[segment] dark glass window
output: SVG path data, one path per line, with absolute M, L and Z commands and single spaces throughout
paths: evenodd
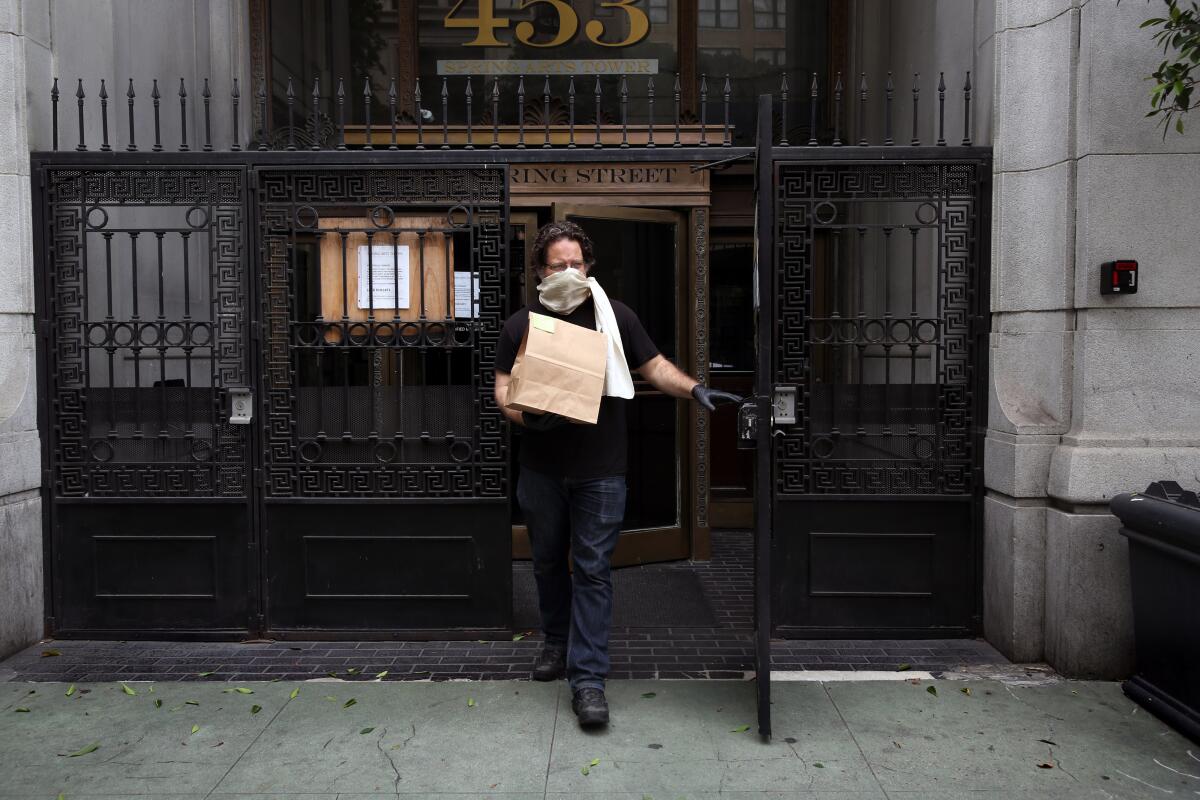
M 754 24 L 757 29 L 786 29 L 786 0 L 754 0 Z
M 699 25 L 703 28 L 739 28 L 739 0 L 699 0 Z

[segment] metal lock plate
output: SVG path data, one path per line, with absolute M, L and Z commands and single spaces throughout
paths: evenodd
M 796 411 L 797 388 L 793 386 L 775 386 L 772 398 L 772 425 L 793 425 L 797 424 Z
M 250 424 L 253 414 L 253 392 L 248 388 L 238 387 L 228 389 L 230 401 L 229 424 L 246 425 Z
M 757 440 L 757 428 L 758 420 L 757 401 L 752 398 L 743 401 L 738 411 L 737 438 L 737 449 L 755 449 Z

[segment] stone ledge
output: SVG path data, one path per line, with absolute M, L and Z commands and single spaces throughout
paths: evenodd
M 1158 480 L 1175 480 L 1186 488 L 1200 488 L 1200 447 L 1128 446 L 1124 447 L 1063 445 L 1054 450 L 1051 460 L 1047 494 L 1052 498 L 1074 504 L 1106 504 L 1118 494 L 1144 490 L 1149 483 Z

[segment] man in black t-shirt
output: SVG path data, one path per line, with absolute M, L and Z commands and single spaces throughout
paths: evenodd
M 533 679 L 548 681 L 567 675 L 573 695 L 572 707 L 582 726 L 604 725 L 609 720 L 604 688 L 609 665 L 607 649 L 612 610 L 611 558 L 623 520 L 626 494 L 626 399 L 603 396 L 596 425 L 574 424 L 557 415 L 521 412 L 505 407 L 510 375 L 532 311 L 596 330 L 597 308 L 583 280 L 594 261 L 592 242 L 576 223 L 557 222 L 541 227 L 532 249 L 532 262 L 539 282 L 540 299 L 516 313 L 504 323 L 497 350 L 495 396 L 505 416 L 523 431 L 517 498 L 528 523 L 545 643 L 533 669 Z M 660 391 L 676 398 L 694 398 L 711 411 L 717 402 L 740 402 L 739 397 L 705 387 L 661 356 L 634 312 L 615 299 L 611 304 L 627 365 Z M 574 569 L 568 570 L 568 552 Z

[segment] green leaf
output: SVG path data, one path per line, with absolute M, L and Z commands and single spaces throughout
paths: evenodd
M 148 691 L 150 694 L 154 694 L 154 687 L 155 686 L 151 685 L 148 690 Z
M 387 669 L 376 674 L 375 677 L 377 679 L 381 679 L 385 677 L 390 673 Z
M 198 673 L 198 677 L 207 677 L 212 675 L 216 673 L 213 671 L 206 671 L 208 672 L 204 672 Z
M 57 798 L 57 800 L 66 800 L 66 798 L 65 793 L 60 793 Z
M 251 714 L 255 714 L 259 713 L 262 709 L 262 708 L 259 704 L 252 705 L 250 710 Z
M 200 728 L 197 724 L 193 724 L 191 728 L 191 734 L 193 735 L 199 732 Z
M 373 727 L 365 727 L 358 732 L 361 735 L 369 734 L 376 729 Z
M 931 685 L 927 687 L 926 691 L 932 695 L 937 696 L 937 691 L 936 687 Z
M 359 668 L 349 668 L 348 670 L 347 668 L 347 673 L 351 675 L 357 674 L 361 671 L 360 670 Z
M 580 771 L 582 775 L 587 776 L 589 775 L 590 771 L 589 767 L 585 765 L 585 766 L 582 767 Z
M 16 713 L 30 713 L 30 709 L 26 707 L 18 707 L 13 711 Z
M 822 768 L 820 769 L 826 768 L 824 764 L 820 762 L 814 762 L 813 766 L 816 768 Z
M 738 733 L 744 733 L 750 729 L 750 725 L 744 724 L 733 729 L 729 732 Z
M 526 638 L 526 634 L 522 633 L 513 635 L 512 641 L 520 641 Z M 587 774 L 586 772 L 583 774 Z
M 911 667 L 911 665 L 907 663 L 902 663 L 897 667 L 897 671 L 908 671 Z
M 121 684 L 120 684 L 124 693 L 131 696 L 137 695 L 137 692 L 126 684 L 122 682 Z
M 599 758 L 595 758 L 590 761 L 589 766 L 592 767 L 598 766 L 600 764 L 600 760 Z
M 472 698 L 468 697 L 467 703 L 468 707 L 475 707 L 476 705 L 476 701 Z
M 295 687 L 289 695 L 290 699 L 295 699 L 298 695 L 300 690 L 299 687 Z
M 967 696 L 972 696 L 972 690 L 968 687 L 964 687 L 960 689 L 960 692 Z
M 189 705 L 198 706 L 200 702 L 193 700 L 185 700 L 185 705 Z
M 50 657 L 61 656 L 61 652 L 56 649 L 48 649 L 41 652 L 41 657 Z
M 161 708 L 163 704 L 161 699 L 155 699 L 155 707 L 157 708 Z
M 65 696 L 73 696 L 76 692 L 76 686 L 72 683 L 65 692 Z
M 343 708 L 348 708 L 356 704 L 356 698 L 351 698 L 343 704 Z
M 233 690 L 240 694 L 246 695 L 255 693 L 251 689 L 243 687 L 238 687 Z
M 336 672 L 331 671 L 326 673 L 327 676 L 337 678 L 338 676 Z
M 326 695 L 328 696 L 324 696 L 324 699 L 328 701 L 336 701 L 336 697 Z
M 77 752 L 69 754 L 68 757 L 78 757 L 89 754 L 97 750 L 100 746 L 99 742 L 95 742 L 88 745 Z
M 649 699 L 656 697 L 656 692 L 646 692 L 641 695 L 642 698 Z

